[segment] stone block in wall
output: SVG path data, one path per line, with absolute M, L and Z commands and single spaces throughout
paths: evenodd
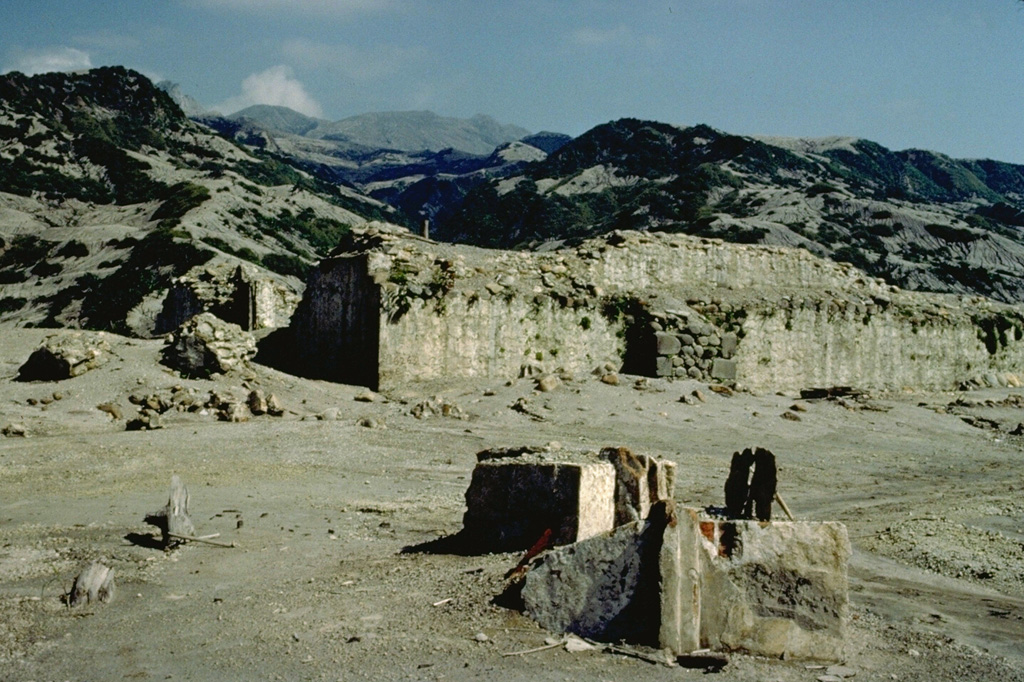
M 659 377 L 672 376 L 673 372 L 673 360 L 671 357 L 663 356 L 658 356 L 655 361 L 655 374 Z
M 735 380 L 737 376 L 737 364 L 735 360 L 720 358 L 714 358 L 711 368 L 711 377 L 718 380 L 731 381 Z
M 721 356 L 726 359 L 730 359 L 736 352 L 738 344 L 738 337 L 736 333 L 732 332 L 729 332 L 722 335 L 720 348 Z
M 523 449 L 480 452 L 466 496 L 467 510 L 464 516 L 463 534 L 468 546 L 479 552 L 528 550 L 547 530 L 552 530 L 550 543 L 557 544 L 571 543 L 610 530 L 615 524 L 615 470 L 611 463 L 599 459 L 593 454 L 550 452 Z
M 663 356 L 672 356 L 676 355 L 680 352 L 682 345 L 678 337 L 673 334 L 659 331 L 655 333 L 656 344 L 657 350 L 657 354 Z
M 727 521 L 702 521 L 700 525 L 703 549 L 701 568 L 701 645 L 718 650 L 742 650 L 756 655 L 834 660 L 841 658 L 844 639 L 849 622 L 847 566 L 851 550 L 845 525 L 838 523 Z

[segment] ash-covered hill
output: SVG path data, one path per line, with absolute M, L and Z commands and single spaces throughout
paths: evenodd
M 689 128 L 625 118 L 595 128 L 512 175 L 492 178 L 474 188 L 434 226 L 437 239 L 508 248 L 577 239 L 618 229 L 682 232 L 740 242 L 796 246 L 857 266 L 904 288 L 981 294 L 1005 301 L 1024 302 L 1024 166 L 985 160 L 958 160 L 933 152 L 914 150 L 895 152 L 867 140 L 844 138 L 813 140 L 744 137 L 726 134 L 703 125 Z
M 393 209 L 352 189 L 332 185 L 286 163 L 278 156 L 230 141 L 189 120 L 171 98 L 142 75 L 118 66 L 74 74 L 52 73 L 29 77 L 16 72 L 0 76 L 0 321 L 22 325 L 81 326 L 125 332 L 152 333 L 162 294 L 174 278 L 200 266 L 225 268 L 242 263 L 294 293 L 301 291 L 303 274 L 353 226 L 374 219 L 401 220 Z

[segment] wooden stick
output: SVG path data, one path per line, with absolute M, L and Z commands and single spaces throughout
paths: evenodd
M 565 640 L 551 644 L 531 649 L 512 652 L 507 652 L 502 654 L 503 657 L 529 654 L 538 652 L 559 647 L 565 645 Z
M 197 537 L 171 533 L 167 533 L 168 536 L 177 539 L 188 541 L 195 541 L 216 546 L 230 548 L 236 547 L 235 542 L 227 543 L 219 542 L 201 537 Z
M 780 494 L 776 490 L 774 497 L 790 521 L 796 521 L 788 506 L 783 499 Z

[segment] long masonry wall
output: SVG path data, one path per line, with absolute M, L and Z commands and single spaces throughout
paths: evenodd
M 764 391 L 847 385 L 868 389 L 954 389 L 968 381 L 1007 383 L 1007 373 L 1024 374 L 1024 309 L 976 299 L 901 292 L 850 267 L 825 261 L 799 250 L 735 245 L 674 235 L 614 234 L 570 250 L 545 253 L 497 252 L 433 243 L 393 234 L 376 237 L 371 247 L 325 260 L 314 274 L 293 323 L 296 353 L 308 359 L 310 375 L 374 388 L 450 378 L 510 378 L 562 369 L 579 374 L 610 362 L 634 373 L 735 383 Z
M 572 372 L 586 372 L 605 362 L 621 363 L 623 341 L 616 336 L 617 328 L 591 309 L 563 307 L 547 296 L 536 301 L 520 297 L 483 296 L 472 298 L 457 293 L 447 296 L 440 306 L 436 300 L 413 299 L 408 311 L 392 321 L 387 314 L 380 316 L 380 385 L 396 384 L 411 380 L 434 380 L 449 377 L 512 378 L 527 373 L 551 372 L 559 368 Z
M 984 380 L 989 375 L 1024 371 L 1024 345 L 1015 329 L 1008 330 L 1003 340 L 990 349 L 984 341 L 985 332 L 971 316 L 957 315 L 942 319 L 924 320 L 910 316 L 897 307 L 866 316 L 851 306 L 844 311 L 814 308 L 757 311 L 749 315 L 743 323 L 743 337 L 736 354 L 736 376 L 747 386 L 763 390 L 847 385 L 884 390 L 900 390 L 906 388 L 950 390 L 969 380 Z

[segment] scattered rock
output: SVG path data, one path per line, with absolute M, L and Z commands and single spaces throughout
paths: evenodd
M 418 403 L 411 408 L 410 414 L 418 419 L 422 419 L 434 416 L 448 417 L 458 419 L 466 419 L 467 417 L 461 408 L 457 405 L 440 396 L 435 396 Z
M 807 412 L 807 405 L 800 403 L 795 403 L 788 408 L 794 412 Z
M 361 402 L 365 402 L 370 403 L 375 402 L 378 398 L 378 394 L 371 390 L 367 388 L 362 391 L 355 396 L 354 395 L 354 400 Z
M 285 410 L 281 404 L 279 398 L 274 394 L 269 394 L 266 399 L 267 407 L 267 413 L 271 416 L 278 417 L 283 416 Z
M 797 422 L 802 421 L 801 417 L 793 412 L 787 411 L 780 416 L 784 419 Z
M 0 433 L 6 437 L 27 437 L 28 433 L 26 428 L 23 424 L 17 423 L 11 423 L 4 427 Z
M 53 335 L 46 338 L 38 349 L 32 353 L 23 365 L 19 368 L 18 381 L 58 381 L 78 376 L 107 362 L 109 358 L 111 350 L 103 332 L 72 332 Z
M 608 373 L 601 376 L 600 381 L 608 385 L 614 386 L 618 386 L 620 382 L 619 375 L 616 373 Z
M 249 413 L 248 406 L 242 403 L 233 401 L 223 404 L 217 415 L 219 420 L 236 423 L 239 422 L 247 421 L 249 417 Z
M 258 416 L 268 413 L 268 402 L 265 394 L 262 390 L 257 388 L 252 390 L 248 396 L 247 403 L 250 411 L 253 415 Z
M 371 417 L 362 417 L 357 422 L 358 425 L 366 428 L 377 429 L 385 429 L 386 425 L 384 422 Z
M 163 362 L 188 377 L 203 378 L 246 368 L 249 361 L 256 353 L 256 344 L 253 336 L 237 325 L 223 321 L 209 313 L 203 313 L 190 319 L 175 331 L 163 354 Z
M 543 392 L 550 392 L 555 390 L 561 386 L 561 381 L 557 375 L 549 374 L 540 378 L 537 382 L 537 389 Z
M 709 390 L 723 396 L 730 397 L 734 395 L 733 390 L 727 386 L 718 384 L 713 384 L 708 386 Z
M 828 675 L 843 679 L 846 678 L 854 677 L 857 671 L 854 669 L 846 666 L 838 665 L 832 665 L 825 670 L 825 674 Z

